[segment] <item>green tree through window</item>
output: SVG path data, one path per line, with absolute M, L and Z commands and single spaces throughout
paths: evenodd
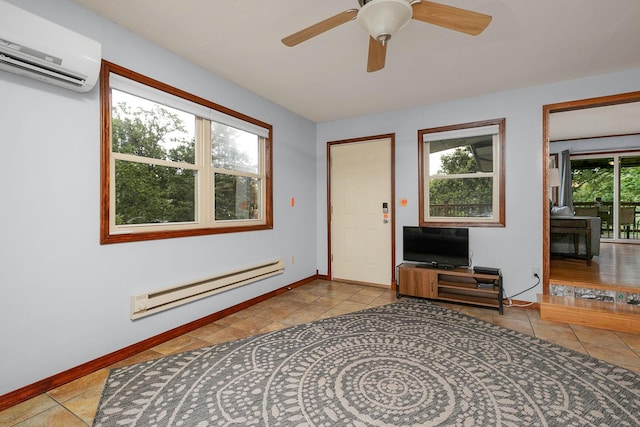
M 445 179 L 431 181 L 430 190 L 430 208 L 432 216 L 486 216 L 491 214 L 491 205 L 486 202 L 492 198 L 492 180 L 488 179 Z M 474 173 L 478 171 L 477 163 L 469 146 L 461 148 L 456 148 L 453 153 L 440 156 L 441 166 L 437 173 L 447 175 Z M 457 205 L 457 213 L 453 212 Z
M 159 165 L 116 160 L 115 185 L 116 207 L 116 224 L 138 224 L 195 221 L 195 172 L 177 167 L 167 167 Z M 176 137 L 171 138 L 176 147 L 167 150 L 161 143 L 169 135 L 177 133 L 181 136 L 185 129 L 181 119 L 164 108 L 156 106 L 152 109 L 134 108 L 122 102 L 114 106 L 112 116 L 112 150 L 115 152 L 156 159 L 194 164 L 195 140 Z

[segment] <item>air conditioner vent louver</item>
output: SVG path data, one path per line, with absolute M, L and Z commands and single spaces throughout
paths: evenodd
M 99 43 L 88 38 L 0 0 L 0 69 L 76 91 L 85 92 L 94 87 L 98 79 L 101 57 L 101 48 Z
M 34 73 L 45 78 L 52 78 L 64 82 L 70 83 L 80 87 L 86 84 L 87 76 L 75 74 L 70 71 L 65 71 L 60 67 L 46 66 L 33 61 L 29 61 L 3 51 L 2 46 L 0 46 L 0 63 L 17 68 L 27 73 Z

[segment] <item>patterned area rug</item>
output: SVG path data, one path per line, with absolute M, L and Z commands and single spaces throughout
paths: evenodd
M 396 303 L 125 367 L 112 371 L 104 390 L 94 426 L 315 426 L 640 426 L 640 375 L 550 343 L 470 317 L 425 301 L 405 298 Z

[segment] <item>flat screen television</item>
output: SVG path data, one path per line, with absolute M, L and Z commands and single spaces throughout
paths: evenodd
M 469 245 L 468 228 L 403 226 L 403 260 L 411 262 L 417 262 L 419 266 L 443 268 L 452 268 L 469 266 Z

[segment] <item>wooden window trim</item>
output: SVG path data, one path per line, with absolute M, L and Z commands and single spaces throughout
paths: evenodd
M 506 180 L 505 161 L 505 144 L 506 122 L 505 118 L 494 119 L 425 129 L 418 130 L 418 166 L 419 170 L 418 179 L 418 184 L 419 226 L 443 226 L 466 227 L 506 227 L 505 202 L 505 195 L 506 191 L 505 184 Z M 493 126 L 498 125 L 500 158 L 498 159 L 499 175 L 498 180 L 500 188 L 498 194 L 498 206 L 499 210 L 497 219 L 490 221 L 473 220 L 471 221 L 455 220 L 441 221 L 424 221 L 425 214 L 424 203 L 425 205 L 424 194 L 425 183 L 424 170 L 424 147 L 425 145 L 423 141 L 425 134 L 488 126 Z
M 100 180 L 100 243 L 105 244 L 152 240 L 183 237 L 273 229 L 272 147 L 273 129 L 271 125 L 158 81 L 107 61 L 103 59 L 101 68 L 100 83 L 101 139 Z M 111 233 L 110 226 L 111 197 L 110 193 L 111 137 L 111 109 L 109 77 L 111 73 L 117 74 L 143 84 L 215 110 L 261 127 L 268 130 L 269 135 L 264 140 L 265 147 L 264 172 L 264 190 L 265 194 L 264 213 L 264 223 L 252 225 L 204 226 L 196 228 L 135 232 L 123 234 L 117 233 Z

